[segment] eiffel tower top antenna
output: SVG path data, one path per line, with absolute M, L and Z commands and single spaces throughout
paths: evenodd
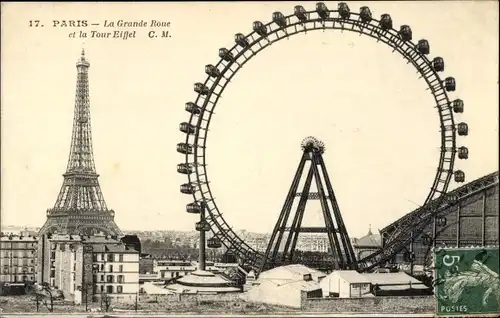
M 89 91 L 88 70 L 91 64 L 86 60 L 84 48 L 82 49 L 81 56 L 76 64 L 77 68 L 77 80 L 75 102 L 73 126 L 73 130 L 70 151 L 66 173 L 67 174 L 82 172 L 91 173 L 96 173 L 93 155 L 90 116 L 90 104 Z

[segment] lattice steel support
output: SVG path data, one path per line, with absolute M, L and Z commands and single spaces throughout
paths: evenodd
M 335 196 L 322 156 L 324 149 L 323 144 L 315 138 L 309 137 L 304 140 L 302 145 L 303 153 L 284 204 L 268 244 L 265 255 L 261 260 L 259 272 L 274 267 L 292 263 L 298 239 L 299 233 L 303 232 L 314 233 L 326 233 L 329 240 L 330 250 L 333 255 L 336 269 L 356 269 L 356 258 L 345 226 Z M 325 227 L 301 227 L 307 202 L 312 199 L 320 200 Z M 303 188 L 298 192 L 299 185 L 302 175 L 306 175 Z M 292 206 L 296 197 L 300 198 L 296 209 L 292 214 Z M 318 193 L 311 193 L 310 189 L 314 179 Z M 293 213 L 293 219 L 290 226 L 287 225 Z M 308 162 L 310 163 L 307 172 L 305 167 Z
M 70 151 L 66 172 L 63 176 L 64 180 L 55 204 L 52 209 L 47 210 L 47 221 L 38 233 L 42 235 L 51 232 L 90 235 L 100 232 L 110 235 L 121 235 L 122 233 L 114 221 L 114 211 L 107 208 L 98 180 L 99 176 L 96 172 L 93 155 L 91 129 L 90 113 L 88 70 L 91 64 L 85 59 L 84 50 L 77 64 L 77 79 L 73 129 Z

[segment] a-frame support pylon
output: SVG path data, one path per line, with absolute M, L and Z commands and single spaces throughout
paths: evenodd
M 358 269 L 353 248 L 339 209 L 331 183 L 323 160 L 324 144 L 315 138 L 307 137 L 302 143 L 303 154 L 283 207 L 268 244 L 265 256 L 260 266 L 259 272 L 278 266 L 292 263 L 299 232 L 315 233 L 327 233 L 331 252 L 334 259 L 335 269 Z M 320 200 L 325 227 L 301 227 L 307 200 Z M 288 225 L 294 201 L 296 197 L 300 197 L 291 225 Z M 306 177 L 302 191 L 298 192 L 300 180 L 305 173 Z M 309 192 L 314 179 L 318 192 Z M 310 162 L 309 171 L 305 172 L 306 162 Z

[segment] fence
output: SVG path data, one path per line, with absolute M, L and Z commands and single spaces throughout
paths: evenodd
M 318 312 L 347 312 L 370 313 L 374 312 L 381 313 L 423 313 L 434 312 L 435 308 L 435 302 L 433 296 L 406 296 L 402 297 L 398 296 L 355 298 L 307 298 L 306 295 L 302 295 L 301 308 L 303 311 Z

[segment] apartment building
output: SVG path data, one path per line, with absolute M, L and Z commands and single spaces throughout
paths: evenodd
M 99 301 L 104 295 L 118 300 L 125 299 L 132 299 L 139 290 L 139 252 L 123 243 L 115 237 L 105 236 L 50 235 L 52 236 L 45 236 L 40 240 L 38 254 L 41 261 L 37 273 L 39 282 L 46 282 L 62 291 L 66 298 L 79 302 Z
M 17 283 L 34 282 L 36 279 L 36 272 L 37 256 L 36 252 L 37 246 L 37 238 L 31 235 L 27 235 L 22 232 L 19 234 L 0 234 L 0 282 L 9 283 Z
M 128 247 L 123 244 L 118 245 L 95 245 L 93 249 L 93 292 L 94 296 L 102 297 L 104 295 L 112 297 L 121 300 L 132 299 L 139 291 L 139 253 L 135 250 Z

